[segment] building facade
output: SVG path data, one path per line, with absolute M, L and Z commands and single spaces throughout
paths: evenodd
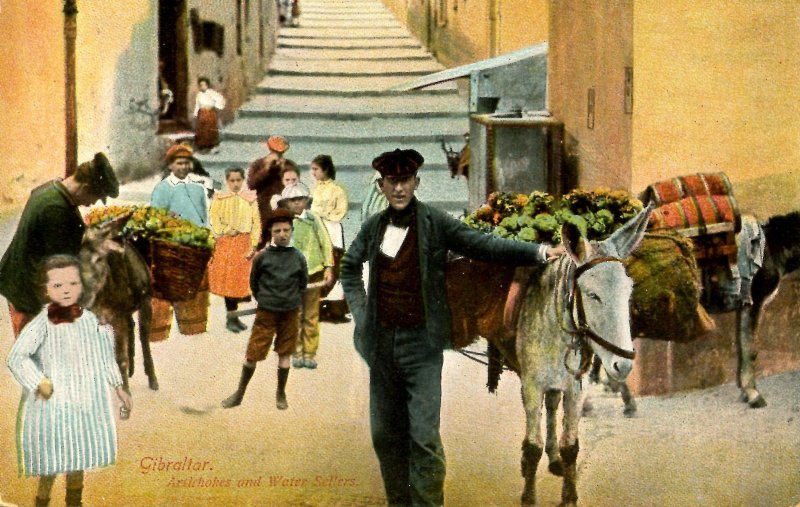
M 165 143 L 157 133 L 190 127 L 198 76 L 206 76 L 229 101 L 222 120 L 228 121 L 263 75 L 276 44 L 277 16 L 275 0 L 233 0 L 227 3 L 210 0 L 127 0 L 123 9 L 113 2 L 78 2 L 75 74 L 77 102 L 78 162 L 90 159 L 96 151 L 105 151 L 122 179 L 153 173 L 159 166 Z M 2 2 L 0 28 L 7 34 L 0 59 L 0 106 L 3 112 L 0 129 L 7 146 L 0 164 L 0 213 L 16 210 L 23 205 L 31 188 L 65 172 L 65 107 L 64 16 L 61 2 Z M 164 115 L 159 95 L 166 82 L 174 100 Z

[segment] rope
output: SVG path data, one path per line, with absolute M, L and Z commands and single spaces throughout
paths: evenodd
M 488 361 L 483 361 L 474 356 L 482 356 L 486 358 L 487 354 L 475 351 L 464 349 L 459 349 L 455 351 L 473 361 L 481 364 L 485 366 L 489 366 Z M 503 371 L 511 371 L 507 366 L 503 365 L 502 367 Z

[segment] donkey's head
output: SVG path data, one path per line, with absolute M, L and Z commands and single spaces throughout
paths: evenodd
M 763 227 L 771 260 L 777 268 L 787 275 L 800 267 L 800 212 L 795 211 L 784 215 L 773 216 L 765 223 Z
M 109 269 L 107 260 L 108 256 L 114 253 L 124 254 L 124 246 L 121 239 L 122 229 L 130 217 L 130 213 L 103 224 L 87 228 L 83 236 L 79 256 L 81 263 L 81 273 L 85 287 L 86 295 L 86 306 L 91 308 L 97 295 L 104 287 L 108 277 Z
M 588 342 L 594 352 L 601 360 L 608 374 L 616 380 L 624 380 L 632 369 L 634 354 L 631 335 L 629 302 L 634 283 L 628 276 L 622 261 L 637 248 L 645 233 L 651 210 L 649 206 L 616 231 L 606 240 L 599 242 L 590 242 L 581 236 L 577 228 L 566 225 L 562 231 L 562 242 L 577 266 L 574 274 L 572 314 L 579 334 Z

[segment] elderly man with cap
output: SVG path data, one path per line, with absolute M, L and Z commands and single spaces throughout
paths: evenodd
M 284 165 L 284 154 L 290 147 L 284 136 L 272 135 L 267 139 L 266 146 L 269 150 L 269 154 L 252 162 L 248 169 L 246 182 L 249 189 L 256 191 L 257 201 L 262 227 L 262 239 L 258 248 L 263 247 L 268 241 L 269 232 L 264 226 L 271 215 L 272 209 L 271 199 L 276 194 L 280 194 L 283 189 L 283 185 L 281 181 L 281 171 Z
M 151 196 L 151 205 L 169 210 L 200 227 L 209 227 L 207 197 L 205 188 L 188 177 L 192 167 L 193 150 L 188 146 L 176 143 L 167 150 L 165 158 L 170 174 L 156 185 Z M 209 300 L 207 278 L 204 278 L 204 285 L 191 300 L 172 303 L 155 297 L 152 300 L 153 315 L 151 323 L 150 336 L 151 341 L 158 341 L 166 339 L 170 332 L 173 305 L 180 333 L 186 335 L 203 333 L 206 329 Z
M 41 304 L 37 296 L 37 288 L 34 280 L 39 264 L 46 258 L 56 254 L 78 255 L 85 226 L 78 207 L 91 205 L 100 200 L 105 201 L 107 197 L 118 197 L 119 185 L 113 169 L 104 153 L 97 153 L 91 161 L 80 164 L 75 172 L 63 179 L 53 180 L 34 189 L 23 211 L 15 234 L 0 263 L 0 291 L 8 300 L 14 335 L 18 335 L 24 325 L 41 310 Z
M 341 269 L 341 280 L 355 323 L 354 344 L 370 369 L 370 421 L 373 445 L 379 461 L 389 505 L 443 505 L 445 461 L 440 434 L 441 378 L 444 350 L 451 347 L 451 323 L 445 281 L 445 266 L 448 251 L 481 260 L 516 265 L 532 265 L 554 259 L 561 253 L 560 248 L 508 240 L 475 231 L 442 211 L 420 202 L 414 195 L 420 181 L 416 173 L 425 160 L 416 150 L 397 150 L 379 155 L 372 164 L 381 175 L 379 185 L 390 206 L 366 220 L 344 257 Z M 363 264 L 369 262 L 368 287 L 363 285 Z

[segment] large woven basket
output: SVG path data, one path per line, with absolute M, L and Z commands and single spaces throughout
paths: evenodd
M 186 301 L 192 299 L 200 292 L 211 254 L 211 250 L 180 245 L 162 240 L 155 239 L 151 241 L 150 256 L 150 267 L 153 278 L 153 290 L 156 297 L 170 301 Z

